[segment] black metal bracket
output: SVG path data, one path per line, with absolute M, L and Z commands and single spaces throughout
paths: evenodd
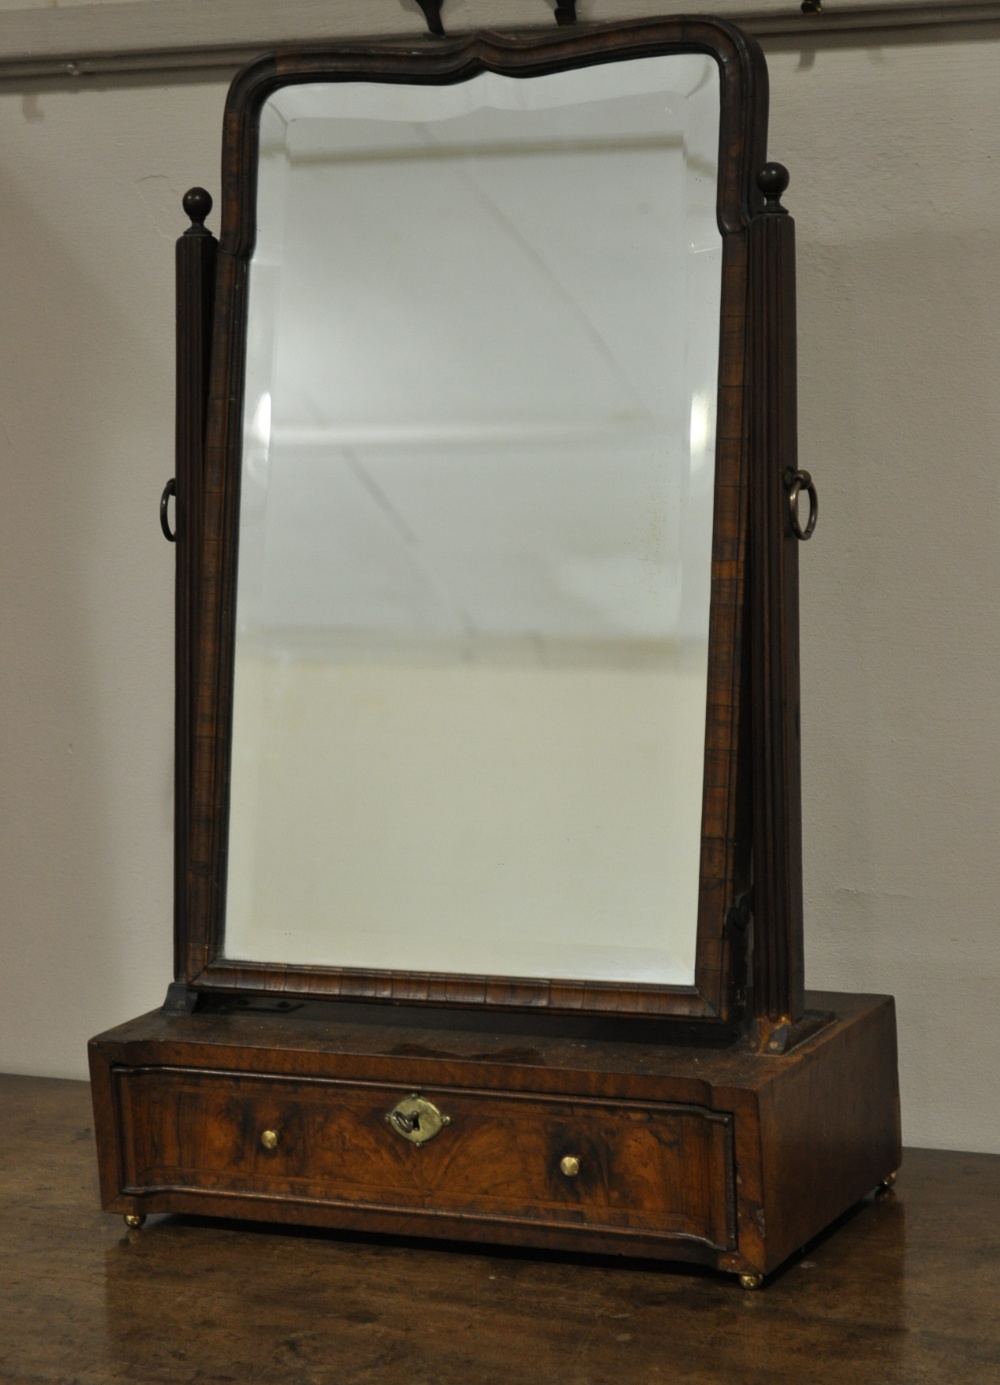
M 171 530 L 169 520 L 169 502 L 171 497 L 176 498 L 176 478 L 171 478 L 166 484 L 161 496 L 159 510 L 160 526 L 165 538 L 170 542 L 176 542 L 176 530 Z
M 746 933 L 752 921 L 753 913 L 753 890 L 752 885 L 736 902 L 728 911 L 726 921 L 728 927 L 731 931 L 742 934 Z
M 164 1014 L 190 1014 L 194 1012 L 198 1004 L 200 994 L 188 987 L 184 981 L 174 981 L 168 986 L 166 995 L 162 1009 Z
M 437 37 L 444 37 L 445 33 L 441 13 L 443 0 L 415 0 L 424 15 L 430 34 Z

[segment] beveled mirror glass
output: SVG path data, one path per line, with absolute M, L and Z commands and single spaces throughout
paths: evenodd
M 256 242 L 249 275 L 225 951 L 230 958 L 289 963 L 693 985 L 695 968 L 701 837 L 722 245 L 716 214 L 720 103 L 718 62 L 689 52 L 521 78 L 487 72 L 448 86 L 311 83 L 277 89 L 260 112 Z

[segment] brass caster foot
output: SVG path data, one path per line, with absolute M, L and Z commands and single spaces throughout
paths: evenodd
M 897 1181 L 897 1174 L 894 1170 L 886 1176 L 878 1185 L 876 1191 L 876 1195 L 880 1197 L 884 1197 L 891 1193 Z
M 124 1221 L 127 1227 L 131 1229 L 138 1229 L 145 1223 L 146 1219 L 145 1214 L 124 1214 Z
M 739 1280 L 741 1288 L 747 1291 L 757 1290 L 763 1285 L 764 1275 L 761 1273 L 744 1273 L 739 1275 Z

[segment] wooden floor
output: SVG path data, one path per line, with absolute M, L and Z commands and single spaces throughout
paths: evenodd
M 908 1150 L 895 1195 L 861 1205 L 756 1293 L 745 1293 L 731 1277 L 649 1264 L 435 1245 L 186 1218 L 153 1218 L 135 1233 L 99 1210 L 89 1088 L 81 1083 L 0 1076 L 0 1381 L 94 1385 L 100 1382 L 317 1385 L 392 1382 L 408 1385 L 624 1385 L 674 1381 L 736 1385 L 919 1385 L 923 1382 L 1000 1383 L 1000 1157 Z

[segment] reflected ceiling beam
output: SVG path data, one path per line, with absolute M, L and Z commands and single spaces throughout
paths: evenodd
M 157 74 L 171 81 L 227 74 L 266 48 L 356 37 L 417 36 L 433 44 L 418 6 L 398 0 L 315 0 L 223 0 L 194 4 L 189 0 L 94 0 L 64 8 L 6 8 L 0 12 L 0 81 L 83 78 L 107 75 L 124 77 Z M 802 13 L 799 0 L 758 0 L 749 4 L 720 0 L 705 8 L 734 20 L 759 37 L 835 41 L 846 36 L 961 30 L 1000 23 L 1000 0 L 952 0 L 948 3 L 902 0 L 852 3 L 822 0 L 822 12 Z M 554 0 L 444 0 L 442 15 L 446 32 L 456 35 L 471 29 L 555 24 Z M 661 5 L 654 0 L 579 0 L 577 12 L 581 20 L 614 20 L 644 17 L 683 5 Z
M 660 151 L 683 149 L 683 137 L 679 134 L 611 138 L 527 140 L 492 143 L 482 142 L 356 149 L 347 151 L 330 149 L 290 153 L 288 162 L 294 167 L 406 162 L 461 161 L 470 158 L 482 159 L 577 154 Z M 688 158 L 687 165 L 711 174 L 714 182 L 716 168 L 713 162 Z
M 410 447 L 429 448 L 459 448 L 474 445 L 492 446 L 530 443 L 550 446 L 586 443 L 619 442 L 623 439 L 638 441 L 659 438 L 668 427 L 669 419 L 635 415 L 611 420 L 600 418 L 550 422 L 534 419 L 445 423 L 406 422 L 402 423 L 334 423 L 316 426 L 276 425 L 269 436 L 272 445 L 298 449 L 311 448 L 389 449 Z

